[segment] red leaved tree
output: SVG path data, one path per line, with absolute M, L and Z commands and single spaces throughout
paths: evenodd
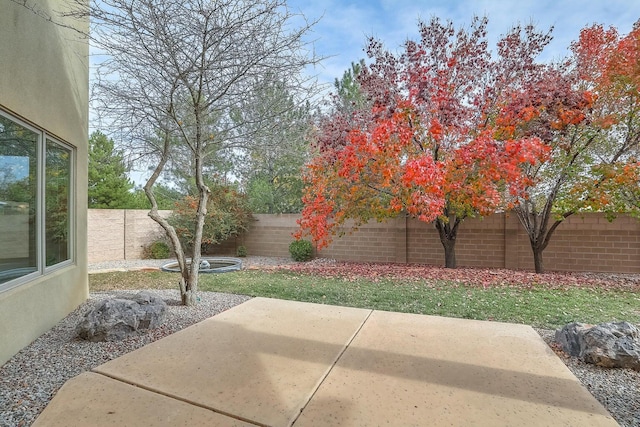
M 544 271 L 543 253 L 555 231 L 563 220 L 576 213 L 584 211 L 619 211 L 633 208 L 633 199 L 637 194 L 637 158 L 640 139 L 640 105 L 639 101 L 640 61 L 640 31 L 637 23 L 633 31 L 621 39 L 613 27 L 607 30 L 598 25 L 583 29 L 579 41 L 572 45 L 573 56 L 563 63 L 546 66 L 537 78 L 515 88 L 501 110 L 496 122 L 499 128 L 498 135 L 507 138 L 538 137 L 551 152 L 545 161 L 524 169 L 530 185 L 513 201 L 514 209 L 528 234 L 533 253 L 535 270 L 539 273 Z
M 361 69 L 358 80 L 365 99 L 364 107 L 347 113 L 338 108 L 321 121 L 316 138 L 316 155 L 308 166 L 307 189 L 303 200 L 305 205 L 300 222 L 301 229 L 309 232 L 319 248 L 325 247 L 347 219 L 353 220 L 355 227 L 372 219 L 381 221 L 404 212 L 423 221 L 434 223 L 444 249 L 446 267 L 456 267 L 455 246 L 459 225 L 465 218 L 486 215 L 506 207 L 505 193 L 517 198 L 532 183 L 521 173 L 526 167 L 536 165 L 548 153 L 538 137 L 504 137 L 504 129 L 496 127 L 495 120 L 506 97 L 523 80 L 536 75 L 538 68 L 534 60 L 551 38 L 547 35 L 539 33 L 531 26 L 514 28 L 498 42 L 498 57 L 493 60 L 486 40 L 487 18 L 475 18 L 469 28 L 455 31 L 451 23 L 444 24 L 434 17 L 428 24 L 420 23 L 420 42 L 407 41 L 403 52 L 397 56 L 386 50 L 380 42 L 370 39 L 367 52 L 373 63 Z M 499 129 L 501 138 L 494 136 Z

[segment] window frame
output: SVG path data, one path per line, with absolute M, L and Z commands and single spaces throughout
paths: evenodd
M 75 188 L 76 181 L 75 166 L 76 151 L 74 147 L 61 141 L 52 135 L 44 132 L 42 145 L 43 153 L 40 157 L 43 163 L 41 189 L 42 187 L 42 197 L 40 202 L 43 207 L 42 211 L 41 226 L 42 234 L 37 236 L 42 237 L 42 249 L 39 253 L 42 258 L 41 262 L 44 269 L 43 275 L 75 263 L 76 222 L 75 211 L 76 202 L 75 197 L 76 193 Z M 46 156 L 47 142 L 50 142 L 61 148 L 69 151 L 69 185 L 68 206 L 69 212 L 68 225 L 68 259 L 59 262 L 50 266 L 46 266 L 46 172 Z
M 77 147 L 33 124 L 5 110 L 0 107 L 0 116 L 37 134 L 36 157 L 37 155 L 36 204 L 35 232 L 36 236 L 36 270 L 32 272 L 0 284 L 0 293 L 13 289 L 54 272 L 72 265 L 77 265 L 77 216 L 77 201 L 76 197 L 77 191 Z M 69 174 L 70 178 L 69 189 L 69 202 L 68 259 L 50 266 L 46 266 L 46 202 L 45 198 L 46 188 L 46 155 L 47 141 L 69 151 L 70 156 L 69 165 Z

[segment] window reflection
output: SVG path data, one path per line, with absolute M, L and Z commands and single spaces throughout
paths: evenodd
M 66 260 L 70 259 L 69 232 L 70 224 L 69 217 L 70 213 L 71 151 L 47 139 L 46 149 L 45 202 L 46 207 L 45 220 L 45 230 L 46 266 L 50 266 Z
M 40 135 L 0 115 L 0 284 L 18 277 L 28 274 L 37 270 L 37 165 L 37 146 Z

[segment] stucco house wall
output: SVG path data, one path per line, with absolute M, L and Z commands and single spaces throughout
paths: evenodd
M 88 106 L 88 40 L 75 31 L 65 26 L 71 26 L 86 34 L 89 20 L 63 20 L 61 25 L 50 22 L 32 11 L 12 1 L 0 0 L 0 110 L 73 147 L 75 154 L 75 163 L 72 167 L 73 192 L 71 238 L 73 250 L 72 262 L 23 283 L 0 292 L 0 366 L 14 354 L 53 326 L 88 297 L 87 269 L 87 184 Z M 39 0 L 33 3 L 40 11 L 53 16 L 65 7 L 65 0 Z

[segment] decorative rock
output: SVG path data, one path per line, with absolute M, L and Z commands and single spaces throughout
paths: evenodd
M 571 323 L 556 331 L 555 338 L 557 342 L 561 344 L 564 351 L 571 355 L 579 358 L 585 362 L 604 367 L 616 367 L 629 368 L 640 371 L 640 329 L 627 322 L 618 322 L 616 323 L 603 323 L 595 326 L 578 323 Z
M 102 341 L 120 341 L 131 335 L 135 335 L 139 330 L 156 328 L 163 322 L 167 307 L 165 302 L 160 298 L 146 291 L 142 291 L 130 298 L 115 298 L 102 300 L 96 304 L 92 310 L 87 313 L 76 329 L 79 337 L 93 342 Z
M 566 325 L 561 329 L 555 331 L 555 339 L 562 347 L 565 352 L 574 357 L 580 357 L 584 346 L 583 339 L 584 332 L 590 329 L 594 325 L 587 325 L 580 323 L 571 323 Z

